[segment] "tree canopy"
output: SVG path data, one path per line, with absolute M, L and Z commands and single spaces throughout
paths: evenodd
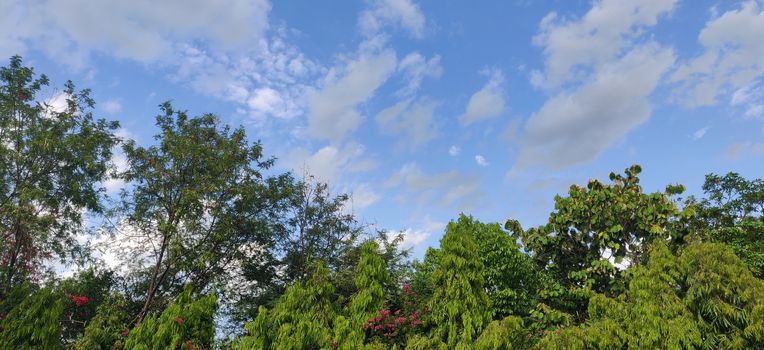
M 412 261 L 401 246 L 404 236 L 366 225 L 349 210 L 349 197 L 305 174 L 301 178 L 274 170 L 276 161 L 240 127 L 230 127 L 214 114 L 191 116 L 167 102 L 160 105 L 154 141 L 144 144 L 116 137 L 116 123 L 94 117 L 88 90 L 77 91 L 70 82 L 61 93 L 67 104 L 62 110 L 46 103 L 38 93 L 49 82 L 15 57 L 0 72 L 0 349 L 493 349 L 764 349 L 764 179 L 747 179 L 736 173 L 708 174 L 700 197 L 679 198 L 685 187 L 671 183 L 659 192 L 646 192 L 640 183 L 638 164 L 609 175 L 609 181 L 592 180 L 555 197 L 553 210 L 542 225 L 525 229 L 519 221 L 489 222 L 461 212 L 446 227 L 438 246 L 429 248 L 421 261 Z M 79 239 L 95 232 L 129 260 L 114 270 Z M 125 182 L 118 198 L 108 196 L 102 187 L 112 177 Z M 69 274 L 54 273 L 54 265 L 61 262 L 79 262 Z M 112 156 L 119 146 L 128 164 L 117 170 Z M 85 213 L 101 220 L 84 222 Z

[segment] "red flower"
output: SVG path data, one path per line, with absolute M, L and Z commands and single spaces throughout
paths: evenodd
M 88 302 L 90 300 L 85 296 L 76 295 L 72 295 L 71 294 L 70 299 L 75 305 L 75 307 L 80 307 Z
M 181 325 L 182 325 L 184 321 L 183 320 L 181 317 L 177 316 L 176 316 L 174 320 L 176 324 Z
M 129 334 L 129 330 L 126 329 L 124 330 L 119 334 L 123 337 L 127 337 Z

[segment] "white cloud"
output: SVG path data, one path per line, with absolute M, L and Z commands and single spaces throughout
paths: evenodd
M 452 207 L 459 210 L 466 210 L 472 208 L 479 203 L 480 199 L 485 195 L 482 186 L 482 179 L 474 175 L 466 175 L 454 170 L 441 173 L 429 174 L 425 173 L 414 163 L 408 163 L 386 181 L 386 187 L 401 187 L 408 193 L 398 198 L 402 202 L 414 202 L 421 206 L 432 202 L 439 206 L 446 207 Z
M 401 96 L 410 96 L 418 91 L 424 78 L 437 78 L 441 76 L 443 70 L 440 64 L 440 56 L 436 55 L 428 60 L 417 52 L 414 52 L 409 54 L 401 60 L 398 66 L 398 70 L 404 72 L 407 78 L 407 84 L 396 92 L 396 95 Z
M 44 109 L 43 113 L 46 117 L 51 118 L 56 114 L 65 112 L 68 108 L 68 100 L 70 96 L 64 92 L 60 92 L 42 102 Z
M 364 183 L 357 186 L 350 192 L 352 203 L 354 208 L 360 209 L 364 209 L 377 202 L 381 197 L 373 190 L 369 184 Z
M 560 19 L 554 12 L 541 21 L 541 32 L 534 39 L 534 43 L 543 47 L 547 57 L 545 71 L 535 71 L 532 81 L 553 94 L 525 123 L 523 133 L 516 140 L 519 147 L 517 166 L 523 167 L 536 164 L 554 168 L 562 168 L 593 160 L 606 149 L 623 139 L 629 131 L 650 118 L 651 108 L 648 99 L 662 77 L 674 63 L 674 52 L 644 37 L 646 30 L 674 8 L 677 0 L 648 0 L 634 1 L 603 0 L 594 3 L 591 9 L 579 20 Z
M 362 117 L 360 112 L 356 109 L 357 105 L 369 99 L 380 85 L 386 81 L 393 72 L 397 62 L 395 54 L 392 50 L 385 49 L 380 52 L 367 53 L 362 51 L 361 55 L 357 59 L 347 63 L 341 78 L 334 80 L 333 77 L 339 74 L 335 69 L 328 73 L 328 81 L 325 87 L 318 91 L 309 98 L 309 106 L 308 129 L 313 136 L 337 142 L 350 132 L 354 131 L 360 124 Z
M 449 148 L 449 152 L 448 150 L 450 156 L 454 157 L 459 155 L 461 151 L 461 148 L 455 145 L 453 145 Z
M 756 1 L 744 1 L 739 9 L 731 10 L 707 22 L 697 39 L 704 48 L 704 52 L 678 68 L 672 75 L 672 81 L 680 84 L 675 92 L 684 104 L 692 107 L 716 104 L 719 95 L 732 94 L 731 105 L 738 105 L 744 103 L 741 99 L 746 91 L 752 92 L 762 83 L 757 81 L 764 73 L 764 63 L 760 60 L 764 55 L 764 13 Z M 756 114 L 756 104 L 749 106 L 748 110 L 754 109 L 750 114 Z M 749 95 L 746 102 L 752 102 Z M 760 95 L 758 101 L 762 101 Z
M 759 118 L 764 117 L 764 84 L 757 80 L 745 86 L 735 90 L 730 99 L 730 106 L 742 108 L 744 117 L 755 118 Z
M 175 82 L 187 84 L 197 92 L 237 103 L 256 121 L 261 122 L 268 117 L 291 118 L 305 113 L 308 98 L 318 78 L 326 71 L 323 67 L 305 57 L 297 47 L 289 44 L 289 40 L 300 33 L 282 26 L 270 26 L 268 21 L 271 5 L 268 0 L 225 0 L 217 1 L 195 0 L 173 0 L 158 2 L 147 0 L 106 0 L 93 2 L 88 0 L 45 0 L 37 1 L 9 0 L 0 2 L 0 55 L 7 56 L 33 49 L 41 51 L 51 59 L 76 69 L 86 69 L 94 55 L 105 55 L 143 62 L 159 68 Z
M 408 145 L 413 148 L 432 140 L 437 134 L 433 119 L 438 103 L 427 98 L 423 98 L 414 102 L 407 100 L 398 103 L 378 113 L 375 119 L 383 132 L 395 135 L 402 135 L 401 145 Z
M 490 71 L 490 78 L 486 85 L 472 95 L 467 105 L 466 110 L 458 119 L 464 125 L 468 125 L 475 122 L 486 119 L 499 116 L 504 111 L 505 103 L 501 86 L 502 86 L 504 79 L 503 73 L 499 70 L 494 69 Z
M 343 174 L 349 172 L 363 172 L 371 170 L 377 166 L 377 162 L 372 158 L 365 155 L 365 147 L 360 144 L 351 142 L 342 147 L 338 147 L 330 145 L 323 147 L 312 153 L 305 149 L 299 148 L 294 150 L 284 158 L 284 166 L 297 172 L 304 170 L 315 177 L 320 181 L 335 184 L 339 181 Z
M 585 74 L 592 68 L 608 64 L 632 46 L 634 39 L 644 34 L 645 28 L 656 24 L 660 17 L 670 13 L 674 8 L 678 0 L 635 0 L 631 1 L 613 0 L 603 0 L 594 2 L 591 9 L 579 20 L 562 19 L 557 13 L 550 13 L 540 23 L 540 32 L 533 40 L 534 44 L 543 47 L 547 57 L 545 73 L 541 75 L 538 71 L 534 80 L 537 85 L 551 88 L 571 80 L 579 80 L 581 74 Z
M 115 114 L 119 113 L 122 109 L 122 106 L 119 100 L 115 99 L 107 99 L 103 104 L 102 109 L 109 114 Z
M 709 128 L 708 126 L 702 128 L 697 130 L 692 134 L 692 138 L 696 140 L 698 140 L 705 136 Z
M 480 155 L 476 155 L 475 158 L 476 163 L 480 166 L 484 167 L 489 165 L 488 161 L 486 160 L 484 156 Z
M 571 92 L 562 92 L 549 99 L 525 124 L 525 134 L 520 141 L 519 166 L 541 164 L 550 167 L 562 168 L 582 163 L 593 159 L 610 146 L 623 139 L 630 130 L 648 119 L 652 110 L 647 98 L 655 88 L 661 77 L 671 66 L 674 60 L 672 50 L 659 48 L 656 44 L 646 44 L 634 49 L 619 60 L 603 66 L 592 79 L 578 89 Z
M 190 45 L 179 45 L 178 50 L 178 63 L 177 70 L 172 76 L 173 80 L 189 83 L 193 89 L 201 93 L 237 103 L 243 106 L 247 113 L 257 121 L 262 121 L 271 116 L 283 119 L 288 119 L 303 114 L 307 107 L 307 95 L 310 95 L 319 76 L 326 70 L 315 62 L 306 58 L 298 48 L 288 43 L 292 32 L 282 27 L 273 30 L 272 35 L 267 39 L 260 39 L 247 51 L 234 54 L 219 54 Z
M 217 1 L 195 0 L 172 0 L 159 2 L 148 0 L 104 0 L 100 1 L 76 0 L 10 1 L 2 1 L 12 11 L 0 11 L 0 22 L 14 30 L 0 30 L 0 48 L 11 49 L 23 52 L 28 47 L 43 51 L 51 58 L 65 61 L 75 67 L 84 67 L 92 51 L 144 62 L 168 61 L 172 59 L 174 44 L 192 40 L 205 41 L 209 46 L 226 50 L 243 46 L 259 38 L 268 26 L 267 18 L 270 11 L 270 3 L 265 0 L 231 0 Z M 0 52 L 6 55 L 17 52 Z
M 359 23 L 362 31 L 368 36 L 372 36 L 376 35 L 386 26 L 399 26 L 405 29 L 415 38 L 422 38 L 425 33 L 426 20 L 419 7 L 410 0 L 370 0 L 370 9 L 363 11 L 360 16 Z
M 423 230 L 415 230 L 411 228 L 407 228 L 399 233 L 404 237 L 399 246 L 400 249 L 403 250 L 411 249 L 420 246 L 430 235 L 431 237 L 431 232 Z

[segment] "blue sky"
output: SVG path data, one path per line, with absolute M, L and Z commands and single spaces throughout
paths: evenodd
M 513 216 L 527 226 L 542 224 L 553 206 L 553 195 L 592 178 L 607 179 L 607 174 L 635 163 L 642 164 L 645 190 L 659 190 L 669 183 L 683 183 L 696 195 L 706 173 L 736 171 L 748 177 L 763 177 L 764 149 L 764 1 L 646 0 L 554 1 L 426 1 L 404 0 L 346 1 L 170 0 L 160 2 L 145 0 L 0 0 L 0 57 L 22 54 L 26 63 L 49 75 L 54 84 L 41 96 L 55 105 L 66 78 L 93 90 L 97 115 L 121 121 L 121 135 L 151 144 L 158 103 L 168 99 L 194 114 L 213 112 L 232 125 L 244 125 L 251 138 L 263 141 L 266 152 L 278 158 L 279 171 L 309 172 L 330 183 L 335 191 L 353 193 L 353 210 L 365 222 L 406 233 L 406 243 L 419 255 L 427 245 L 436 245 L 445 224 L 463 211 L 486 221 L 500 221 Z M 106 185 L 112 192 L 121 185 L 113 181 Z

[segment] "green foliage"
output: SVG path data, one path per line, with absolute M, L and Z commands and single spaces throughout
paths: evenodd
M 499 350 L 526 349 L 530 348 L 531 344 L 530 337 L 525 331 L 522 319 L 514 316 L 509 316 L 501 320 L 496 320 L 491 322 L 477 339 L 473 347 L 477 350 Z
M 94 118 L 91 112 L 94 102 L 89 96 L 89 90 L 76 91 L 72 82 L 67 82 L 62 92 L 66 100 L 66 107 L 59 111 L 44 103 L 38 103 L 39 93 L 49 82 L 45 75 L 36 78 L 33 69 L 23 66 L 20 56 L 13 56 L 8 67 L 0 67 L 0 300 L 15 285 L 23 283 L 32 274 L 39 274 L 44 260 L 54 257 L 71 259 L 80 253 L 81 247 L 74 238 L 75 234 L 82 231 L 82 211 L 102 212 L 100 182 L 106 179 L 111 157 L 111 148 L 117 143 L 112 131 L 118 127 L 117 123 Z
M 490 301 L 485 291 L 482 271 L 484 267 L 479 255 L 479 249 L 475 242 L 474 220 L 462 214 L 457 221 L 448 224 L 444 235 L 440 242 L 442 254 L 432 276 L 435 288 L 432 298 L 429 303 L 431 310 L 431 320 L 434 326 L 433 333 L 436 338 L 444 340 L 449 347 L 466 346 L 472 343 L 489 322 L 491 318 Z
M 479 255 L 484 267 L 482 274 L 484 278 L 484 284 L 491 301 L 494 319 L 500 320 L 509 315 L 516 315 L 527 316 L 538 303 L 538 298 L 543 277 L 529 256 L 521 252 L 519 246 L 512 237 L 497 224 L 484 224 L 473 220 L 471 229 L 475 234 L 475 239 L 479 249 Z
M 65 309 L 64 309 L 61 327 L 62 338 L 65 344 L 72 344 L 84 333 L 86 325 L 90 323 L 92 318 L 96 316 L 97 310 L 103 303 L 107 301 L 111 289 L 115 283 L 115 279 L 113 273 L 109 271 L 100 271 L 92 268 L 80 272 L 71 277 L 60 282 L 56 288 L 65 301 Z
M 337 308 L 332 301 L 335 290 L 330 280 L 329 271 L 323 265 L 317 265 L 310 279 L 304 283 L 297 283 L 288 287 L 273 309 L 269 311 L 261 307 L 258 317 L 245 327 L 250 334 L 242 338 L 236 343 L 235 349 L 302 349 L 325 348 L 336 342 L 332 338 L 332 322 L 335 318 Z
M 7 316 L 0 320 L 0 349 L 17 349 L 21 350 L 46 349 L 64 349 L 61 340 L 61 326 L 60 322 L 65 306 L 64 300 L 58 292 L 52 287 L 45 287 L 25 298 L 9 312 Z
M 649 194 L 643 193 L 638 176 L 642 169 L 636 165 L 626 169 L 625 175 L 610 174 L 611 185 L 603 184 L 596 180 L 590 181 L 586 187 L 571 186 L 567 197 L 556 196 L 554 209 L 546 225 L 524 231 L 514 222 L 510 221 L 508 225 L 522 241 L 526 250 L 531 253 L 536 262 L 547 271 L 564 290 L 564 295 L 555 295 L 547 300 L 553 307 L 571 314 L 581 322 L 586 316 L 586 302 L 594 292 L 615 295 L 626 289 L 626 282 L 622 272 L 615 268 L 608 259 L 612 257 L 617 264 L 625 260 L 637 265 L 644 260 L 646 245 L 656 238 L 667 239 L 675 246 L 684 241 L 686 221 L 693 215 L 692 206 L 680 211 L 670 197 L 683 191 L 682 186 L 667 186 L 666 191 Z
M 74 346 L 74 350 L 109 349 L 113 346 L 117 348 L 121 348 L 125 337 L 128 333 L 128 324 L 130 320 L 130 316 L 126 311 L 126 302 L 122 296 L 118 294 L 112 294 L 105 298 L 103 302 L 99 305 L 94 316 L 90 320 L 84 330 L 84 334 L 78 338 Z
M 374 240 L 369 240 L 362 245 L 360 261 L 356 269 L 355 281 L 357 292 L 352 298 L 348 308 L 351 322 L 352 332 L 346 341 L 356 347 L 363 344 L 365 336 L 363 328 L 367 320 L 375 315 L 377 311 L 381 310 L 385 304 L 385 285 L 390 282 L 385 262 L 379 254 L 379 246 Z
M 689 198 L 680 209 L 675 198 L 684 188 L 673 184 L 661 192 L 644 193 L 639 181 L 640 166 L 629 167 L 623 175 L 610 173 L 610 184 L 592 180 L 584 187 L 572 186 L 566 196 L 557 196 L 547 224 L 524 231 L 519 222 L 482 223 L 464 215 L 449 224 L 438 249 L 428 248 L 423 261 L 410 263 L 399 246 L 403 236 L 388 237 L 386 232 L 367 232 L 346 209 L 350 196 L 331 194 L 328 186 L 307 175 L 299 182 L 290 174 L 270 175 L 275 160 L 264 156 L 260 142 L 250 143 L 243 129 L 224 126 L 211 114 L 193 117 L 162 103 L 155 145 L 141 146 L 130 140 L 123 144 L 128 169 L 109 174 L 117 124 L 93 118 L 89 90 L 77 91 L 69 81 L 62 92 L 66 104 L 60 111 L 39 100 L 48 81 L 13 56 L 8 67 L 0 68 L 0 349 L 259 349 L 764 349 L 764 179 L 747 180 L 735 173 L 706 175 L 704 199 Z M 54 277 L 49 261 L 86 262 L 88 251 L 73 238 L 91 228 L 83 223 L 84 213 L 104 214 L 101 184 L 109 176 L 119 176 L 131 185 L 122 190 L 120 205 L 111 212 L 118 226 L 130 226 L 136 254 L 151 246 L 150 267 L 138 262 L 125 276 L 90 268 L 62 281 Z M 231 341 L 213 341 L 221 326 L 236 327 L 246 318 L 246 334 Z M 214 321 L 220 294 L 224 323 Z
M 449 348 L 441 339 L 437 338 L 429 338 L 425 336 L 421 335 L 415 335 L 409 340 L 405 349 L 408 350 L 448 350 Z
M 271 219 L 283 216 L 292 182 L 290 175 L 264 178 L 263 172 L 272 167 L 273 159 L 263 157 L 260 143 L 250 144 L 242 127 L 232 130 L 227 126 L 220 126 L 216 116 L 209 114 L 191 118 L 183 111 L 176 111 L 168 102 L 161 105 L 162 113 L 155 120 L 161 132 L 157 135 L 158 145 L 142 147 L 129 140 L 123 147 L 129 168 L 121 175 L 133 185 L 129 191 L 123 192 L 121 209 L 127 223 L 137 230 L 147 241 L 159 243 L 148 276 L 145 304 L 139 315 L 139 320 L 151 309 L 155 297 L 166 293 L 176 295 L 185 284 L 190 285 L 195 292 L 203 291 L 212 283 L 226 280 L 231 262 L 238 258 L 243 258 L 252 246 L 271 246 L 278 237 L 274 232 L 279 230 L 278 221 Z M 257 260 L 260 256 L 245 256 Z
M 589 303 L 590 319 L 582 326 L 576 326 L 547 334 L 539 344 L 539 348 L 554 349 L 621 348 L 638 349 L 751 349 L 764 347 L 764 282 L 754 277 L 730 249 L 722 245 L 702 243 L 691 243 L 679 256 L 673 255 L 663 243 L 657 242 L 653 247 L 648 264 L 644 267 L 637 267 L 627 292 L 615 299 L 596 294 Z
M 764 278 L 764 180 L 760 179 L 752 180 L 746 180 L 736 173 L 729 173 L 723 176 L 707 174 L 703 189 L 708 197 L 696 203 L 699 212 L 694 228 L 699 231 L 706 240 L 723 243 L 729 246 L 743 259 L 754 274 L 759 278 Z
M 130 331 L 124 346 L 124 350 L 136 350 L 183 349 L 187 350 L 209 348 L 215 334 L 214 315 L 216 308 L 217 299 L 214 294 L 193 299 L 191 289 L 188 288 L 183 292 L 159 315 L 152 315 L 148 317 L 141 323 Z

